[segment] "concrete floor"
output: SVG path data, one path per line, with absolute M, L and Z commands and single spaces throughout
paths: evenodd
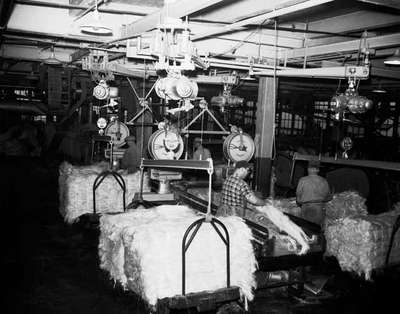
M 132 293 L 120 291 L 98 267 L 97 250 L 97 236 L 78 225 L 66 226 L 58 213 L 57 187 L 58 163 L 54 161 L 23 159 L 0 159 L 0 182 L 2 218 L 1 236 L 3 250 L 2 267 L 3 273 L 2 280 L 6 302 L 2 312 L 9 313 L 90 314 L 100 313 L 114 314 L 150 313 L 143 302 Z M 313 269 L 314 273 L 319 271 L 330 276 L 325 288 L 330 297 L 305 301 L 290 294 L 286 288 L 280 288 L 257 291 L 255 300 L 250 303 L 250 312 L 255 314 L 268 313 L 395 313 L 395 310 L 385 310 L 390 306 L 396 306 L 400 277 L 398 270 L 384 273 L 376 277 L 374 282 L 365 282 L 340 271 L 333 265 L 321 264 L 321 269 Z

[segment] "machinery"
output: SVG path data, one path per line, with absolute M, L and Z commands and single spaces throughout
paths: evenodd
M 243 105 L 244 98 L 239 97 L 231 94 L 232 88 L 234 85 L 238 84 L 239 78 L 235 71 L 230 75 L 226 75 L 222 77 L 223 81 L 223 91 L 221 95 L 217 96 L 213 96 L 211 99 L 211 105 L 219 107 L 221 112 L 224 112 L 226 107 L 231 108 L 237 107 Z
M 355 114 L 359 113 L 363 113 L 372 108 L 373 102 L 367 98 L 359 95 L 356 86 L 356 82 L 354 78 L 349 78 L 349 85 L 345 92 L 334 96 L 331 100 L 331 108 L 339 115 L 347 110 Z
M 255 152 L 255 145 L 253 140 L 249 134 L 242 132 L 242 129 L 234 127 L 230 135 L 226 138 L 223 145 L 223 149 L 224 155 L 226 159 L 235 163 L 242 160 L 246 161 L 250 161 L 253 156 Z
M 182 138 L 179 133 L 170 129 L 160 129 L 152 134 L 150 138 L 148 144 L 148 149 L 150 156 L 154 159 L 164 159 L 175 160 L 179 159 L 182 155 L 184 147 Z

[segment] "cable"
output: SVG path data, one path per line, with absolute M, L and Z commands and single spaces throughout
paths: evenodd
M 143 111 L 141 122 L 141 158 L 143 158 L 144 139 L 144 127 L 145 111 Z M 144 58 L 144 70 L 143 79 L 142 98 L 143 96 L 142 102 L 146 101 L 145 100 L 144 98 L 145 96 L 145 88 L 146 70 L 146 61 Z M 142 103 L 141 105 L 143 105 Z M 140 100 L 139 101 L 140 103 Z
M 277 27 L 277 19 L 274 20 L 275 35 L 275 39 L 274 48 L 275 52 L 274 61 L 273 84 L 274 89 L 273 96 L 275 101 L 275 105 L 273 109 L 273 130 L 272 128 L 273 135 L 272 133 L 273 139 L 273 153 L 272 160 L 275 160 L 276 156 L 276 149 L 275 132 L 275 128 L 276 104 L 276 87 L 277 89 L 276 82 L 277 62 L 277 44 L 278 40 Z
M 203 145 L 203 138 L 204 124 L 204 114 L 202 114 L 201 127 L 201 145 Z
M 215 57 L 222 56 L 228 53 L 236 51 L 239 48 L 246 42 L 249 38 L 260 30 L 262 25 L 269 19 L 265 19 L 264 21 L 259 24 L 258 25 L 256 29 L 254 30 L 248 35 L 238 43 L 231 48 L 221 53 L 217 54 L 211 54 L 210 57 Z

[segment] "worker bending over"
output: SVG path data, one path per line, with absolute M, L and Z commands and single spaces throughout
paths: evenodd
M 135 136 L 128 136 L 125 140 L 128 146 L 129 146 L 124 153 L 123 157 L 121 160 L 121 168 L 129 170 L 128 171 L 128 173 L 135 173 L 140 166 L 141 160 L 141 155 L 139 150 L 136 144 L 136 140 Z
M 271 229 L 271 223 L 282 231 L 284 231 L 295 240 L 301 247 L 299 254 L 305 254 L 309 249 L 308 241 L 310 240 L 300 227 L 293 223 L 285 214 L 275 207 L 256 196 L 245 180 L 250 172 L 250 164 L 245 161 L 240 161 L 236 163 L 234 173 L 224 181 L 222 189 L 222 204 L 218 210 L 216 215 L 223 216 L 236 215 L 247 219 L 262 225 L 267 228 Z M 251 209 L 246 206 L 247 202 L 256 206 L 256 209 Z
M 206 160 L 209 158 L 211 158 L 211 154 L 209 150 L 202 145 L 202 139 L 197 137 L 194 140 L 193 144 L 194 148 L 195 152 L 194 150 L 193 159 L 196 160 Z
M 308 171 L 308 175 L 300 179 L 296 191 L 296 200 L 302 210 L 302 217 L 307 220 L 313 222 L 322 226 L 325 218 L 325 203 L 331 199 L 331 195 L 328 181 L 324 178 L 318 175 L 319 169 L 319 161 L 309 161 L 307 171 Z

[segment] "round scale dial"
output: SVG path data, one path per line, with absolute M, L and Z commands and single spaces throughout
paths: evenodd
M 110 136 L 113 142 L 113 143 L 116 147 L 120 147 L 125 144 L 125 138 L 130 135 L 129 128 L 123 123 L 118 121 L 114 121 L 109 124 L 108 125 L 105 130 L 105 135 Z
M 159 130 L 154 133 L 150 137 L 148 145 L 148 149 L 150 154 L 153 159 L 179 159 L 182 155 L 184 146 L 182 137 L 178 133 L 170 131 L 163 130 Z
M 225 140 L 223 149 L 225 157 L 235 163 L 239 161 L 249 161 L 253 157 L 255 150 L 255 145 L 253 139 L 246 133 L 233 133 L 228 136 Z

